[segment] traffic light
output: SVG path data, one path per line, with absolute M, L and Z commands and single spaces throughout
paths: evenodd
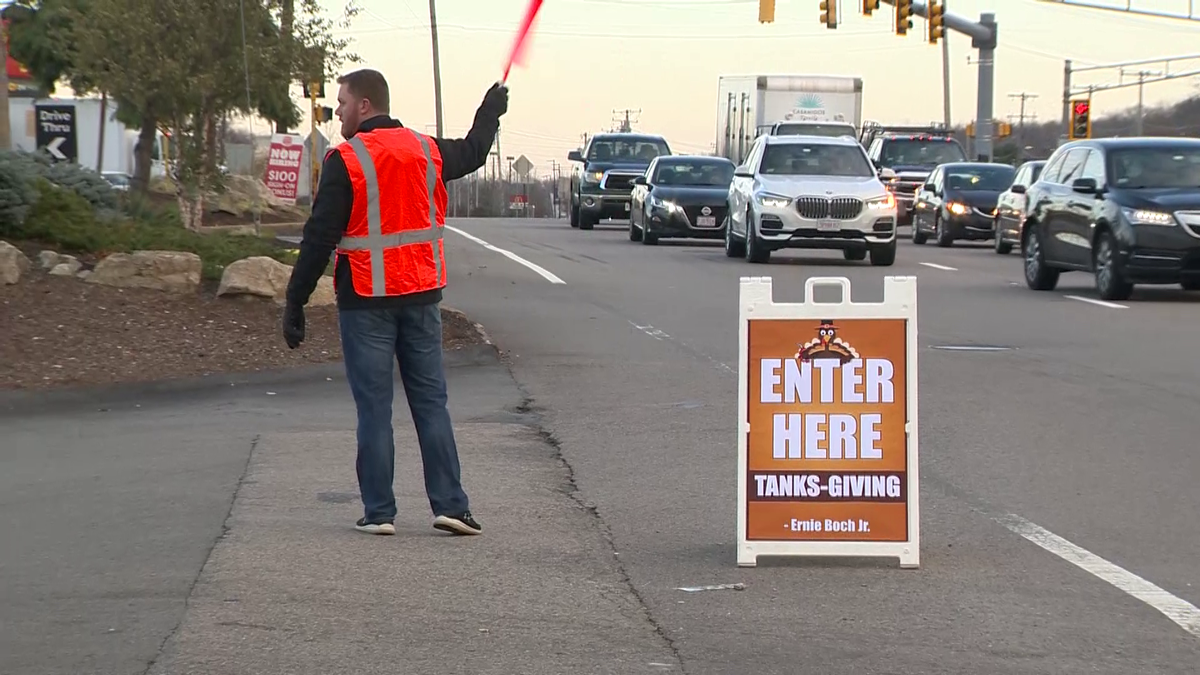
M 314 117 L 316 122 L 321 123 L 327 123 L 333 121 L 333 109 L 328 106 L 319 106 L 314 109 Z
M 913 24 L 911 19 L 912 13 L 912 0 L 896 0 L 895 4 L 896 20 L 896 26 L 895 28 L 896 34 L 902 36 L 907 34 L 908 29 L 912 28 Z
M 944 5 L 939 2 L 935 2 L 931 1 L 928 5 L 927 15 L 928 31 L 928 43 L 935 44 L 944 37 Z
M 1069 132 L 1069 139 L 1072 140 L 1090 138 L 1091 134 L 1090 111 L 1090 99 L 1080 99 L 1071 102 L 1071 118 Z
M 838 21 L 837 12 L 837 0 L 821 0 L 820 7 L 822 13 L 821 18 L 828 28 L 836 30 Z
M 773 23 L 775 16 L 775 0 L 759 0 L 759 23 Z
M 870 16 L 874 11 L 879 9 L 879 0 L 862 0 L 862 7 L 861 11 L 863 15 Z

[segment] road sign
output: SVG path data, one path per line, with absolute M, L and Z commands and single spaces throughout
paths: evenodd
M 513 169 L 521 182 L 529 182 L 531 176 L 530 174 L 534 167 L 533 164 L 526 156 L 522 155 L 517 158 L 513 164 Z
M 737 565 L 752 568 L 760 556 L 894 557 L 905 569 L 919 566 L 916 277 L 888 277 L 884 281 L 884 300 L 879 303 L 852 303 L 848 278 L 808 278 L 802 303 L 774 303 L 771 278 L 741 278 L 740 296 Z M 840 285 L 841 302 L 815 302 L 815 288 Z
M 35 106 L 36 122 L 35 140 L 37 149 L 46 151 L 54 161 L 76 162 L 78 160 L 76 122 L 76 110 L 74 105 L 54 104 L 38 104 Z

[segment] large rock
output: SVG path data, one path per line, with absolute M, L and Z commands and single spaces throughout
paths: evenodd
M 201 282 L 202 262 L 198 255 L 189 252 L 148 250 L 113 254 L 100 261 L 85 281 L 89 283 L 128 288 L 143 288 L 178 293 L 194 292 Z
M 236 261 L 225 268 L 217 292 L 219 297 L 247 295 L 273 299 L 281 297 L 285 292 L 293 268 L 268 256 L 256 256 Z
M 22 275 L 28 272 L 31 267 L 31 262 L 20 249 L 4 241 L 0 241 L 0 285 L 17 284 Z
M 257 297 L 273 299 L 278 304 L 283 304 L 286 300 L 286 289 L 292 273 L 293 267 L 269 257 L 257 256 L 236 261 L 225 268 L 216 295 L 223 297 Z M 332 277 L 322 276 L 309 299 L 308 306 L 321 306 L 334 304 L 335 300 Z
M 58 255 L 56 264 L 50 269 L 49 274 L 56 276 L 73 276 L 82 269 L 82 264 L 78 259 L 73 256 L 65 254 L 55 254 Z

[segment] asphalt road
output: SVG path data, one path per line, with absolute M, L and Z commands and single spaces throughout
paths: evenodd
M 1125 303 L 1096 303 L 1090 277 L 1065 274 L 1057 292 L 1030 292 L 1022 282 L 1020 255 L 997 256 L 988 245 L 917 246 L 903 240 L 895 267 L 844 262 L 837 253 L 777 252 L 767 267 L 725 258 L 719 243 L 632 244 L 621 225 L 579 232 L 560 220 L 457 220 L 448 236 L 449 301 L 482 323 L 511 358 L 514 373 L 570 467 L 582 498 L 594 505 L 637 594 L 689 673 L 1047 673 L 1194 673 L 1200 661 L 1200 507 L 1197 405 L 1200 401 L 1200 296 L 1171 288 L 1141 289 Z M 738 278 L 747 275 L 774 277 L 777 301 L 800 300 L 807 276 L 850 277 L 855 299 L 879 299 L 886 274 L 918 276 L 920 328 L 922 567 L 903 571 L 891 563 L 797 562 L 735 567 L 735 514 Z M 743 582 L 746 589 L 687 593 L 679 587 Z M 946 351 L 938 346 L 1007 346 L 1003 351 Z

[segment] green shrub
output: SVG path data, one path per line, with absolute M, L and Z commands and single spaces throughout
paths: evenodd
M 26 177 L 31 184 L 39 178 L 44 178 L 54 184 L 70 190 L 87 200 L 94 208 L 102 210 L 115 210 L 120 204 L 119 193 L 97 172 L 77 164 L 54 162 L 44 153 L 36 152 L 32 153 L 19 150 L 0 152 L 0 166 L 10 167 Z
M 33 205 L 37 201 L 38 193 L 25 168 L 20 162 L 7 162 L 0 156 L 0 236 L 11 237 L 25 222 Z

